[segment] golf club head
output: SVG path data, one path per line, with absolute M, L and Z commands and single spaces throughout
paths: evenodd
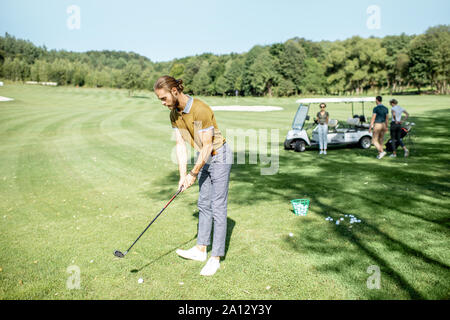
M 123 258 L 125 256 L 126 252 L 125 253 L 125 254 L 118 250 L 117 249 L 114 253 L 114 254 L 116 257 Z

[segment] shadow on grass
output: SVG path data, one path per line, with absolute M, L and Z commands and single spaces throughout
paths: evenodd
M 225 243 L 225 253 L 221 260 L 225 261 L 227 259 L 226 258 L 230 243 L 233 230 L 236 224 L 236 222 L 232 219 L 228 217 L 227 218 L 227 233 Z M 199 212 L 197 211 L 192 215 L 198 219 L 199 215 Z M 214 233 L 214 229 L 213 227 L 211 234 L 211 239 L 213 239 Z M 209 251 L 211 251 L 212 247 L 212 245 L 209 245 L 207 249 Z M 198 229 L 198 223 L 197 225 L 197 231 Z
M 244 207 L 264 203 L 286 203 L 295 198 L 309 198 L 315 215 L 320 219 L 298 220 L 296 227 L 301 231 L 298 236 L 285 238 L 284 242 L 293 254 L 298 254 L 300 259 L 307 257 L 309 262 L 314 264 L 316 270 L 342 283 L 355 295 L 361 298 L 382 299 L 397 298 L 424 299 L 437 299 L 448 298 L 450 271 L 447 255 L 450 220 L 448 213 L 448 201 L 450 176 L 448 170 L 449 159 L 443 147 L 447 149 L 449 109 L 427 113 L 422 117 L 411 118 L 416 124 L 415 148 L 409 158 L 387 158 L 376 160 L 376 149 L 368 149 L 333 147 L 326 157 L 319 157 L 315 149 L 302 153 L 284 150 L 281 142 L 279 149 L 279 170 L 275 175 L 261 176 L 261 165 L 233 164 L 230 181 L 234 184 L 229 193 L 229 202 Z M 369 275 L 366 270 L 371 265 L 376 265 L 381 269 L 383 290 L 368 290 L 365 284 Z M 324 222 L 325 217 L 339 218 L 349 214 L 357 215 L 363 222 L 354 226 L 344 225 L 331 225 Z M 163 182 L 175 186 L 178 180 L 177 172 L 173 171 L 166 176 Z
M 178 249 L 183 248 L 183 247 L 191 242 L 196 239 L 198 234 L 197 233 L 194 237 L 179 245 L 178 245 L 165 253 L 142 266 L 142 267 L 135 269 L 130 270 L 131 273 L 135 273 L 139 272 L 165 257 L 174 252 Z M 225 254 L 222 258 L 223 261 L 225 261 L 228 250 L 230 243 L 232 233 L 236 223 L 233 219 L 227 217 L 227 232 L 225 246 Z M 198 212 L 197 212 L 192 215 L 197 218 L 198 218 Z M 208 246 L 208 251 L 210 251 L 212 246 Z M 214 231 L 212 231 L 212 237 Z M 197 224 L 197 228 L 198 230 L 198 226 Z
M 160 256 L 155 259 L 152 260 L 141 267 L 138 267 L 140 268 L 130 270 L 131 273 L 137 273 L 150 266 L 156 262 L 160 260 L 170 254 L 174 252 L 179 248 L 185 245 L 186 245 L 195 239 L 196 239 L 197 236 L 194 236 L 194 237 L 183 243 L 173 248 L 167 252 Z
M 150 97 L 148 96 L 134 95 L 132 96 L 131 97 L 131 98 L 142 99 L 150 99 Z

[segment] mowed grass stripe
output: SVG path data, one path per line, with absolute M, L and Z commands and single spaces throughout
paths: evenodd
M 58 183 L 57 173 L 61 171 L 56 169 L 59 163 L 59 159 L 54 156 L 55 149 L 49 137 L 49 132 L 53 132 L 53 138 L 64 124 L 78 118 L 84 114 L 77 114 L 55 119 L 50 117 L 46 122 L 42 121 L 33 128 L 34 135 L 28 138 L 27 143 L 23 144 L 19 153 L 17 160 L 18 166 L 16 171 L 18 192 L 22 195 L 23 201 L 26 203 L 32 201 L 40 201 L 47 198 L 53 201 L 57 198 L 58 192 L 67 193 L 68 181 L 71 175 L 64 175 L 64 182 Z M 50 186 L 57 183 L 56 189 Z M 64 169 L 63 173 L 68 173 Z M 47 203 L 50 207 L 50 203 Z
M 124 179 L 133 177 L 138 175 L 136 170 L 140 170 L 143 173 L 148 173 L 148 160 L 145 156 L 147 153 L 139 148 L 133 146 L 132 140 L 119 145 L 116 141 L 108 136 L 102 134 L 100 130 L 100 124 L 113 114 L 110 113 L 105 113 L 99 116 L 95 116 L 84 122 L 80 127 L 80 133 L 87 146 L 89 146 L 92 153 L 92 159 L 96 162 L 98 161 L 104 169 L 108 169 L 110 173 L 114 172 L 117 177 L 121 177 Z
M 2 165 L 0 171 L 4 178 L 5 183 L 8 183 L 7 188 L 15 193 L 14 201 L 17 201 L 16 206 L 22 202 L 26 203 L 29 199 L 16 196 L 22 194 L 20 183 L 29 181 L 29 177 L 26 175 L 23 177 L 24 168 L 36 168 L 33 162 L 29 161 L 34 155 L 35 151 L 40 149 L 45 139 L 40 137 L 40 133 L 45 129 L 46 124 L 53 125 L 56 123 L 61 123 L 62 118 L 67 118 L 67 114 L 63 117 L 55 119 L 48 115 L 45 119 L 41 118 L 28 121 L 27 125 L 21 131 L 19 136 L 6 144 L 2 144 L 1 150 L 3 149 Z M 23 158 L 28 158 L 28 160 L 22 160 Z M 8 208 L 9 210 L 13 208 Z

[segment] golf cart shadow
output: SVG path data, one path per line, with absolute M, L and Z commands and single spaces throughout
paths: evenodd
M 367 149 L 361 149 L 361 148 L 358 144 L 344 145 L 346 144 L 338 145 L 330 145 L 330 143 L 327 147 L 327 151 L 329 152 L 335 150 L 348 150 L 357 151 L 359 155 L 360 154 L 368 154 Z M 315 145 L 308 148 L 306 148 L 304 152 L 306 153 L 310 152 L 315 153 L 319 151 L 320 149 L 318 145 Z

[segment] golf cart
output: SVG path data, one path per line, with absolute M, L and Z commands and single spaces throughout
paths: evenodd
M 346 123 L 341 123 L 334 119 L 329 119 L 327 140 L 329 145 L 358 145 L 364 149 L 368 149 L 371 145 L 372 135 L 369 131 L 369 123 L 366 122 L 366 118 L 364 112 L 364 102 L 375 102 L 375 98 L 369 97 L 365 98 L 313 98 L 296 100 L 300 104 L 292 124 L 292 129 L 288 133 L 285 140 L 284 145 L 285 150 L 293 149 L 297 152 L 301 152 L 305 151 L 307 146 L 314 146 L 319 145 L 318 124 L 311 122 L 308 126 L 304 125 L 306 121 L 310 120 L 309 111 L 311 104 L 327 103 L 327 107 L 331 103 L 351 103 L 352 107 L 352 117 L 347 120 Z M 354 115 L 354 103 L 362 103 L 362 115 Z M 314 126 L 311 137 L 308 136 L 307 130 Z M 315 117 L 315 111 L 313 116 Z

